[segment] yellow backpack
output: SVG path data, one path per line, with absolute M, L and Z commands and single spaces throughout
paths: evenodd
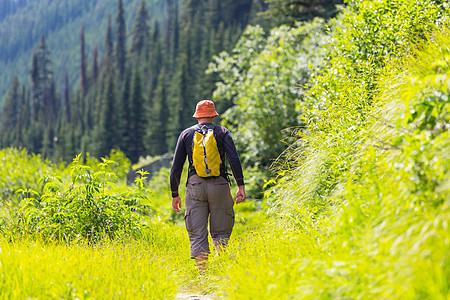
M 204 127 L 199 130 L 195 131 L 193 142 L 192 150 L 193 156 L 193 165 L 195 169 L 198 176 L 203 177 L 220 176 L 220 166 L 222 162 L 220 156 L 217 145 L 217 142 L 214 135 L 214 130 Z

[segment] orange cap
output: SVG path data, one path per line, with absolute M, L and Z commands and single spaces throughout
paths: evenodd
M 199 102 L 198 101 L 196 108 L 195 114 L 193 116 L 194 118 L 198 118 L 215 117 L 219 115 L 215 110 L 215 106 L 213 102 L 209 100 L 203 100 Z

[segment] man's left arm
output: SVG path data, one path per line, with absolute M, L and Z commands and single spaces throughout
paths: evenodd
M 180 212 L 181 210 L 181 199 L 179 195 L 178 190 L 180 183 L 183 166 L 185 162 L 187 153 L 185 147 L 184 143 L 183 134 L 180 134 L 177 143 L 171 168 L 170 177 L 170 184 L 172 196 L 172 206 L 175 211 Z

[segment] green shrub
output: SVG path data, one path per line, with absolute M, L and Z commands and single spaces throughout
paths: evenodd
M 42 239 L 46 241 L 59 241 L 68 243 L 78 240 L 86 240 L 92 243 L 99 242 L 103 237 L 112 239 L 122 236 L 139 236 L 141 227 L 139 209 L 148 207 L 151 194 L 143 185 L 144 178 L 139 178 L 136 185 L 119 194 L 114 189 L 115 173 L 109 172 L 114 162 L 105 159 L 94 169 L 89 166 L 80 164 L 78 156 L 70 167 L 71 173 L 71 182 L 65 187 L 61 177 L 48 175 L 40 179 L 44 187 L 43 193 L 39 195 L 40 202 L 29 196 L 37 193 L 26 188 L 18 191 L 23 197 L 18 210 L 11 209 L 9 217 L 3 219 L 3 233 L 11 239 L 21 238 Z
M 42 159 L 40 155 L 28 154 L 25 150 L 21 150 L 12 148 L 0 149 L 0 202 L 8 202 L 9 204 L 14 206 L 18 204 L 20 200 L 17 196 L 16 191 L 20 189 L 25 190 L 31 190 L 36 191 L 39 195 L 43 190 L 43 186 L 38 179 L 59 168 L 57 166 L 53 166 L 47 161 Z M 28 196 L 38 199 L 37 194 L 31 194 Z
M 213 97 L 219 105 L 223 102 L 232 100 L 234 105 L 222 116 L 226 125 L 232 132 L 243 162 L 248 165 L 261 165 L 267 169 L 272 163 L 287 147 L 293 132 L 303 123 L 302 116 L 302 107 L 299 103 L 299 99 L 303 98 L 310 75 L 317 70 L 323 59 L 323 47 L 327 42 L 325 31 L 325 22 L 319 18 L 310 23 L 297 23 L 295 27 L 283 26 L 271 30 L 267 37 L 260 26 L 248 27 L 231 53 L 221 53 L 210 66 L 209 72 L 218 72 L 221 80 Z
M 315 211 L 326 211 L 336 205 L 330 197 L 337 187 L 343 182 L 352 164 L 359 159 L 361 146 L 367 144 L 367 134 L 367 130 L 378 118 L 376 111 L 383 103 L 377 96 L 380 90 L 379 83 L 381 74 L 386 74 L 388 65 L 407 57 L 416 46 L 426 42 L 443 24 L 449 24 L 450 7 L 438 1 L 390 1 L 386 0 L 374 1 L 362 1 L 350 1 L 348 6 L 330 28 L 331 41 L 328 46 L 327 62 L 318 74 L 314 75 L 311 81 L 310 89 L 304 99 L 303 111 L 308 120 L 306 134 L 302 133 L 296 144 L 298 145 L 291 157 L 293 162 L 288 168 L 293 172 L 287 172 L 284 181 L 301 177 L 305 179 L 306 184 L 293 183 L 293 188 L 303 195 L 302 203 Z M 295 168 L 298 163 L 308 165 L 306 173 L 304 168 Z M 297 207 L 289 204 L 286 208 Z

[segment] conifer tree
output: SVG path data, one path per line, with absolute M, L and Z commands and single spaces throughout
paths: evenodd
M 21 98 L 20 91 L 20 85 L 18 77 L 16 75 L 13 80 L 4 103 L 2 111 L 2 117 L 0 125 L 0 145 L 2 148 L 7 147 L 13 145 L 16 139 L 16 128 L 18 124 L 19 109 L 20 99 Z
M 139 57 L 147 44 L 149 40 L 150 34 L 150 28 L 148 24 L 150 19 L 148 11 L 145 6 L 145 2 L 142 0 L 139 7 L 135 20 L 135 23 L 132 30 L 132 40 L 131 47 L 130 51 L 132 55 Z
M 179 44 L 179 37 L 180 33 L 179 22 L 179 8 L 178 1 L 176 1 L 174 7 L 173 14 L 174 12 L 173 25 L 172 46 L 171 53 L 172 51 L 172 55 L 171 59 L 175 62 L 178 56 Z
M 98 75 L 98 49 L 97 45 L 95 45 L 94 50 L 93 58 L 92 73 L 92 85 L 96 83 Z
M 145 146 L 149 154 L 153 156 L 162 154 L 166 152 L 168 148 L 167 145 L 167 125 L 169 117 L 169 112 L 167 102 L 167 91 L 166 78 L 167 74 L 164 68 L 160 73 L 158 80 L 158 85 L 153 94 L 148 111 L 147 124 L 147 130 L 145 134 Z
M 115 126 L 114 113 L 114 108 L 116 92 L 114 81 L 114 72 L 106 72 L 106 84 L 101 101 L 100 109 L 99 122 L 97 126 L 95 137 L 96 153 L 98 157 L 104 157 L 109 154 L 112 149 L 114 148 L 117 135 L 114 131 Z
M 143 101 L 142 87 L 140 71 L 138 67 L 135 67 L 132 82 L 131 93 L 130 110 L 131 114 L 130 139 L 130 143 L 128 147 L 129 151 L 129 159 L 134 163 L 138 161 L 140 156 L 144 154 L 144 145 L 143 141 L 145 130 L 146 125 L 145 120 Z
M 264 0 L 269 7 L 269 9 L 264 13 L 278 21 L 278 23 L 293 23 L 296 21 L 300 21 L 311 20 L 315 17 L 329 18 L 334 16 L 338 11 L 336 7 L 337 4 L 343 4 L 344 0 Z
M 80 54 L 81 58 L 80 65 L 81 87 L 82 95 L 86 95 L 88 89 L 87 70 L 87 66 L 85 50 L 85 34 L 84 25 L 83 25 L 81 30 L 80 39 Z
M 33 55 L 31 74 L 32 82 L 32 90 L 33 94 L 32 101 L 32 118 L 33 122 L 30 124 L 29 137 L 31 141 L 31 151 L 41 153 L 45 150 L 45 154 L 50 154 L 52 146 L 53 134 L 52 130 L 58 109 L 56 95 L 56 89 L 51 68 L 50 51 L 45 40 L 45 36 L 42 34 L 40 42 Z
M 35 121 L 44 120 L 45 107 L 43 102 L 45 102 L 48 95 L 48 91 L 51 85 L 53 72 L 51 70 L 50 50 L 48 48 L 44 35 L 42 35 L 38 46 L 36 50 L 33 55 L 31 74 L 32 80 L 33 104 L 33 116 Z
M 124 80 L 124 85 L 121 97 L 119 97 L 119 102 L 117 105 L 118 109 L 117 113 L 118 135 L 119 138 L 118 143 L 119 149 L 125 153 L 128 158 L 130 154 L 129 149 L 131 142 L 130 138 L 131 132 L 131 128 L 132 116 L 130 111 L 131 77 L 131 70 L 132 69 L 128 68 Z
M 21 96 L 21 100 L 19 104 L 19 108 L 17 124 L 16 129 L 16 141 L 15 145 L 18 147 L 22 147 L 26 146 L 26 140 L 25 129 L 29 126 L 30 122 L 29 103 L 29 96 L 27 91 L 24 84 L 23 84 L 22 89 Z
M 70 91 L 68 74 L 66 72 L 65 79 L 64 95 L 63 104 L 63 109 L 65 113 L 65 117 L 67 121 L 67 123 L 71 123 L 71 115 L 70 96 Z
M 177 132 L 181 132 L 189 123 L 192 119 L 192 107 L 189 102 L 188 78 L 188 74 L 190 66 L 189 61 L 185 58 L 181 60 L 181 66 L 179 74 L 177 79 L 177 83 L 179 90 L 177 91 L 175 108 L 176 116 L 175 115 L 171 124 L 175 125 L 172 130 L 169 130 L 169 144 L 173 146 L 176 142 L 177 136 Z
M 150 44 L 149 67 L 150 72 L 151 72 L 149 77 L 151 86 L 150 87 L 150 95 L 154 91 L 157 85 L 158 77 L 160 72 L 163 65 L 162 59 L 163 61 L 161 38 L 159 28 L 159 24 L 156 20 L 153 28 L 152 39 Z
M 105 41 L 105 51 L 106 61 L 105 63 L 107 66 L 112 64 L 113 60 L 113 36 L 111 20 L 111 15 L 108 15 L 108 23 Z
M 172 59 L 175 57 L 174 50 L 174 43 L 176 39 L 178 41 L 178 37 L 174 38 L 176 33 L 178 36 L 178 32 L 175 32 L 175 24 L 179 21 L 175 21 L 175 18 L 177 18 L 177 12 L 175 11 L 175 7 L 174 0 L 166 0 L 166 4 L 167 24 L 165 30 L 165 47 L 163 47 L 164 51 L 164 57 L 166 58 L 164 62 L 166 70 L 170 75 L 173 71 L 173 68 L 176 62 Z
M 117 36 L 116 51 L 116 60 L 117 70 L 119 74 L 119 78 L 122 80 L 125 72 L 126 56 L 126 48 L 127 50 L 126 41 L 126 27 L 125 14 L 122 0 L 118 0 L 118 8 L 116 18 L 117 31 L 116 32 Z
M 210 0 L 208 4 L 208 7 L 206 13 L 206 21 L 209 26 L 207 27 L 208 29 L 213 28 L 211 29 L 217 30 L 217 27 L 221 20 L 221 15 L 220 13 L 221 9 L 221 5 L 219 0 Z

